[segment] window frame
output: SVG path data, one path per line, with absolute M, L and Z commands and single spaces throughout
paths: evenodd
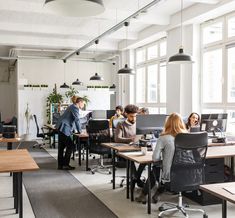
M 134 101 L 137 106 L 141 107 L 145 107 L 156 108 L 159 113 L 161 109 L 166 110 L 166 102 L 160 102 L 160 97 L 161 93 L 160 88 L 160 72 L 161 64 L 163 63 L 167 63 L 167 59 L 166 55 L 162 56 L 160 56 L 160 44 L 165 41 L 167 44 L 166 37 L 164 37 L 164 38 L 140 47 L 136 49 L 135 50 L 135 71 L 137 72 L 138 69 L 144 67 L 145 69 L 146 78 L 145 85 L 146 90 L 145 93 L 145 101 L 141 103 L 137 102 L 136 91 L 137 87 L 136 86 L 136 75 L 134 78 L 134 86 L 135 92 Z M 157 78 L 157 102 L 152 103 L 148 102 L 148 66 L 156 65 L 156 63 L 158 67 Z M 153 58 L 148 60 L 148 48 L 152 46 L 157 44 L 158 48 L 158 53 L 157 58 Z M 145 61 L 143 62 L 137 63 L 137 51 L 145 49 Z M 165 86 L 166 88 L 166 83 Z

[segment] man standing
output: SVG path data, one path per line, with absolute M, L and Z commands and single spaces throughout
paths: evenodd
M 73 130 L 75 130 L 75 127 L 78 132 L 81 132 L 81 128 L 79 112 L 84 106 L 84 99 L 80 97 L 76 97 L 78 98 L 74 99 L 73 104 L 68 107 L 63 114 L 59 119 L 56 125 L 56 127 L 58 130 L 58 160 L 58 169 L 70 170 L 74 170 L 76 168 L 69 165 L 70 160 L 71 156 L 74 146 L 72 139 Z M 65 149 L 65 154 L 64 152 Z

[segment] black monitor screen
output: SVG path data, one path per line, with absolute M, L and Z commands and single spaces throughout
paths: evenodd
M 163 127 L 164 126 L 167 115 L 161 114 L 151 114 L 147 115 L 137 115 L 136 122 L 136 134 L 150 134 L 155 132 L 156 131 L 162 131 Z
M 227 122 L 227 118 L 228 114 L 225 114 L 221 113 L 219 114 L 202 114 L 201 117 L 201 123 L 200 127 L 201 131 L 214 132 L 212 133 L 219 132 L 225 132 L 226 130 Z
M 111 117 L 115 115 L 116 111 L 117 110 L 107 110 L 106 113 L 106 117 L 107 119 L 111 119 Z

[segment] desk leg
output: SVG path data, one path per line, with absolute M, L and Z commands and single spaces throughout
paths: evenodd
M 127 182 L 126 195 L 127 199 L 129 199 L 129 194 L 130 180 L 130 175 L 129 177 L 130 173 L 130 162 L 131 161 L 127 160 L 126 173 L 126 175 L 127 179 L 126 177 Z
M 17 214 L 18 212 L 18 191 L 17 193 L 18 189 L 17 190 L 18 185 L 17 174 L 15 173 L 13 173 L 13 190 L 14 204 L 14 208 L 16 211 Z
M 147 208 L 148 214 L 151 214 L 151 186 L 150 177 L 151 167 L 151 163 L 149 163 L 148 166 L 148 210 Z
M 12 142 L 7 142 L 7 150 L 12 150 Z
M 227 204 L 226 200 L 223 199 L 222 202 L 222 218 L 227 218 Z
M 22 187 L 22 172 L 18 172 L 17 175 L 18 179 L 17 177 L 18 182 L 17 186 L 19 187 L 17 187 L 18 191 L 18 206 L 19 214 L 19 218 L 23 218 L 23 202 Z
M 80 167 L 81 165 L 81 152 L 82 146 L 81 145 L 81 141 L 78 137 L 77 139 L 76 142 L 77 140 L 78 154 L 78 163 Z
M 88 166 L 88 163 L 89 159 L 88 160 L 89 153 L 88 155 L 89 152 L 88 145 L 87 143 L 86 150 L 86 171 L 89 171 L 90 170 Z
M 130 185 L 131 189 L 130 187 L 131 191 L 131 201 L 134 201 L 134 190 L 135 186 L 134 188 L 135 185 L 133 179 L 133 171 L 134 163 L 135 162 L 131 161 L 130 166 Z
M 12 150 L 12 142 L 7 142 L 7 150 Z M 12 176 L 12 173 L 10 171 L 10 176 Z
M 231 166 L 230 164 L 231 168 L 232 178 L 234 177 L 234 156 L 232 156 L 230 160 L 231 160 L 231 164 L 230 162 Z
M 113 185 L 113 189 L 115 189 L 115 169 L 116 163 L 115 165 L 116 152 L 113 148 L 112 150 L 113 150 L 112 154 L 113 153 L 112 158 L 112 162 L 113 168 L 112 169 L 113 173 L 112 171 L 113 175 L 113 180 L 112 181 Z
M 55 148 L 55 137 L 56 133 L 54 131 L 53 134 L 53 143 L 52 147 Z

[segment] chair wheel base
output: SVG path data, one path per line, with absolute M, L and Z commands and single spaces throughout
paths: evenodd
M 203 218 L 208 218 L 208 215 L 207 214 L 203 214 Z
M 165 210 L 163 206 L 161 206 L 157 209 L 161 212 Z

